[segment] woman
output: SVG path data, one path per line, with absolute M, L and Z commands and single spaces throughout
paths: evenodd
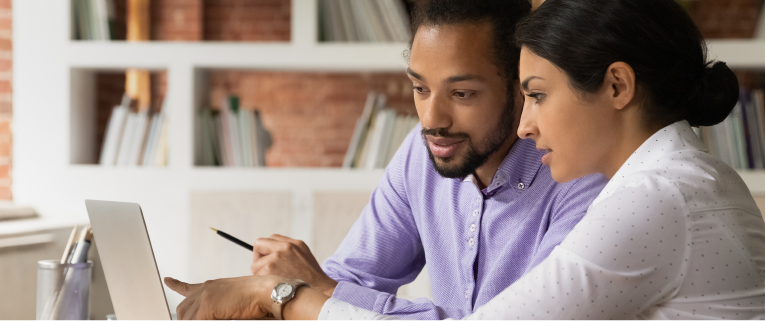
M 582 220 L 549 257 L 489 303 L 477 309 L 469 318 L 511 319 L 706 318 L 764 318 L 764 222 L 747 187 L 732 168 L 706 153 L 691 127 L 720 123 L 734 107 L 739 92 L 735 76 L 723 62 L 707 63 L 701 35 L 685 12 L 673 0 L 548 0 L 518 26 L 517 42 L 521 49 L 520 73 L 521 87 L 526 98 L 518 135 L 536 140 L 538 148 L 549 151 L 543 158 L 556 181 L 563 182 L 598 172 L 611 179 Z M 298 289 L 297 296 L 283 307 L 285 318 L 373 318 L 384 317 L 329 298 L 305 286 Z M 246 300 L 250 313 L 223 317 L 257 317 L 273 312 L 269 289 L 282 280 L 275 276 L 240 282 L 238 286 L 253 286 L 252 300 Z M 216 307 L 188 307 L 204 316 Z

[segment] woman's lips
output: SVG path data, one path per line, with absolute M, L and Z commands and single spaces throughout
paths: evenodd
M 460 146 L 464 141 L 463 139 L 459 139 L 440 137 L 426 136 L 431 152 L 435 157 L 444 158 L 448 158 L 454 156 L 457 152 Z

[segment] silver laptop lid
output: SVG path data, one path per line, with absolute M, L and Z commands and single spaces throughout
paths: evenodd
M 91 200 L 86 200 L 85 203 L 103 267 L 105 276 L 117 319 L 122 320 L 154 319 L 159 320 L 170 320 L 171 316 L 147 231 L 140 206 L 135 203 L 131 203 Z

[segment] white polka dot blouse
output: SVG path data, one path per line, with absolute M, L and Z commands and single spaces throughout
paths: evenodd
M 764 319 L 764 221 L 745 183 L 731 167 L 705 152 L 703 145 L 686 121 L 680 121 L 661 129 L 640 146 L 618 171 L 592 204 L 584 217 L 549 257 L 485 305 L 477 308 L 468 319 L 700 319 Z M 360 309 L 332 298 L 323 308 L 319 319 L 373 319 L 386 317 Z

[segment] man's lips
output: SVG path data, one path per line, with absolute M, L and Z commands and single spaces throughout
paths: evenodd
M 457 150 L 464 141 L 464 139 L 457 138 L 439 137 L 432 136 L 428 135 L 426 138 L 428 142 L 429 148 L 431 152 L 435 157 L 444 158 L 448 158 L 456 154 Z

